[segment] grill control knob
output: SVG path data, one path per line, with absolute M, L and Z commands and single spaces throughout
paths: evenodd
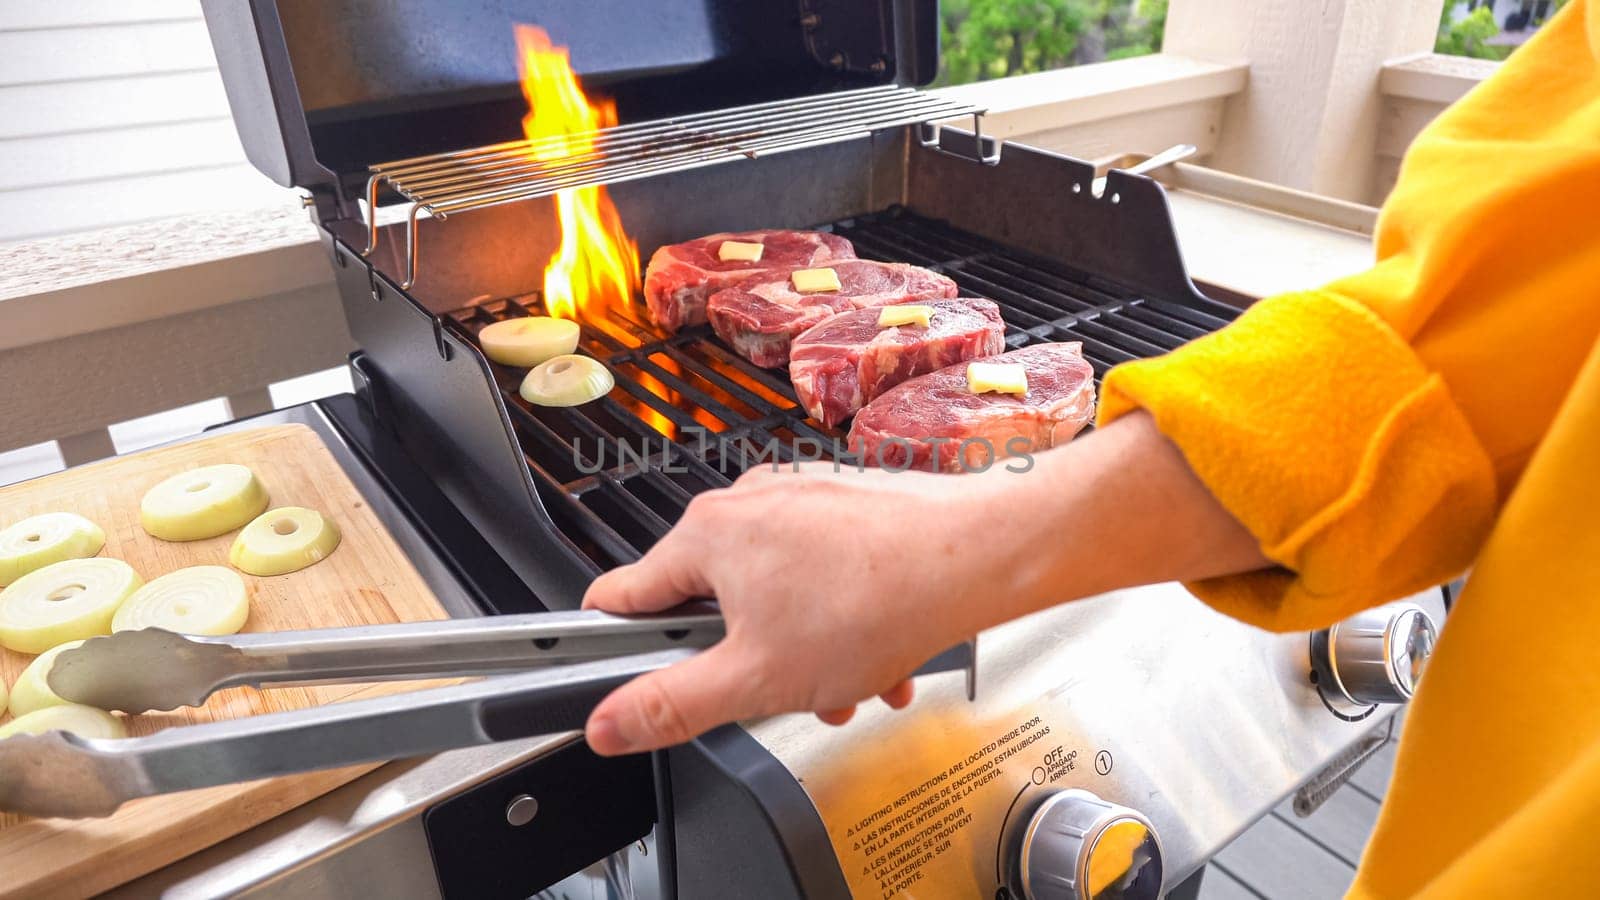
M 1330 700 L 1343 700 L 1362 706 L 1384 703 L 1405 703 L 1412 697 L 1436 642 L 1437 632 L 1435 624 L 1426 611 L 1414 603 L 1404 602 L 1375 607 L 1312 635 L 1312 661 L 1319 688 Z
M 1105 801 L 1082 789 L 1069 789 L 1050 794 L 1033 813 L 1021 835 L 1018 879 L 1021 896 L 1029 900 L 1155 900 L 1160 897 L 1163 883 L 1163 863 L 1160 842 L 1150 821 L 1135 810 Z

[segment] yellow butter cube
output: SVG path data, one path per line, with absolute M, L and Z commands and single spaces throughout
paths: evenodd
M 765 246 L 761 243 L 734 241 L 730 240 L 721 242 L 718 252 L 720 261 L 745 261 L 754 262 L 760 260 Z
M 1004 393 L 1023 396 L 1027 393 L 1027 378 L 1025 366 L 1021 364 L 970 362 L 967 369 L 967 377 L 970 392 L 976 394 L 989 392 Z
M 926 305 L 909 304 L 881 307 L 878 322 L 879 328 L 908 325 L 918 325 L 929 328 L 933 307 Z
M 791 280 L 796 290 L 803 293 L 832 292 L 841 290 L 842 286 L 836 271 L 830 268 L 794 270 L 791 275 Z

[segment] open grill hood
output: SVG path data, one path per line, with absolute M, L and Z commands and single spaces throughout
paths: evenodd
M 525 103 L 519 90 L 513 24 L 536 24 L 573 50 L 572 64 L 587 88 L 615 100 L 623 123 L 884 84 L 926 85 L 937 73 L 938 37 L 937 0 L 654 0 L 644 3 L 621 0 L 203 0 L 204 11 L 230 103 L 249 160 L 279 184 L 325 190 L 341 187 L 351 197 L 370 164 L 520 138 Z

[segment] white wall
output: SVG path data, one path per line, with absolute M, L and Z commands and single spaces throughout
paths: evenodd
M 0 3 L 0 211 L 0 241 L 72 232 L 200 211 L 280 205 L 294 198 L 249 166 L 236 137 L 197 0 L 5 0 Z
M 1378 79 L 1386 61 L 1426 51 L 1432 49 L 1443 0 L 1170 0 L 1163 51 L 1202 58 L 1243 60 L 1249 63 L 1249 85 L 1244 92 L 1228 100 L 1212 164 L 1228 172 L 1342 199 L 1366 203 L 1379 179 L 1374 151 L 1381 112 Z

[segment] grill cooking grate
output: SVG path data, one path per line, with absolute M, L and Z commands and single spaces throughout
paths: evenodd
M 616 376 L 617 389 L 601 401 L 574 408 L 533 407 L 516 394 L 524 369 L 491 365 L 540 495 L 557 524 L 604 569 L 636 558 L 669 528 L 697 492 L 727 485 L 749 466 L 793 460 L 796 441 L 811 441 L 824 456 L 850 460 L 835 453 L 844 431 L 825 429 L 807 417 L 781 371 L 757 368 L 724 347 L 705 325 L 665 337 L 648 319 L 642 304 L 585 313 L 579 349 L 607 364 Z M 825 226 L 852 241 L 861 258 L 915 263 L 951 276 L 966 294 L 986 297 L 999 304 L 1007 327 L 1007 349 L 1047 341 L 1081 341 L 1098 385 L 1110 366 L 1159 354 L 1225 325 L 1238 311 L 1217 302 L 1197 308 L 1144 298 L 1083 273 L 898 208 Z M 536 295 L 485 302 L 451 313 L 448 323 L 472 340 L 483 326 L 505 318 L 543 313 Z

